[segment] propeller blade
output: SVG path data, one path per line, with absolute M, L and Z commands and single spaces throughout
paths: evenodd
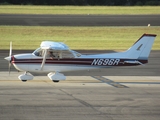
M 46 60 L 47 52 L 49 50 L 45 49 L 43 57 L 43 60 L 41 65 L 41 69 L 42 71 Z
M 10 59 L 9 64 L 9 74 L 10 76 L 11 67 L 12 57 L 11 59 L 12 53 L 12 40 L 10 43 L 10 48 L 9 55 Z
M 11 66 L 11 62 L 9 62 L 9 74 L 10 76 Z

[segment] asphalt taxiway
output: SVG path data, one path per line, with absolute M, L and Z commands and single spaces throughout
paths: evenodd
M 14 25 L 33 26 L 146 26 L 149 24 L 152 26 L 160 26 L 160 15 L 44 15 L 22 14 L 0 14 L 0 25 Z
M 33 80 L 25 82 L 21 82 L 17 77 L 17 76 L 22 73 L 12 72 L 9 77 L 8 72 L 0 72 L 1 77 L 0 78 L 0 119 L 3 120 L 53 120 L 83 120 L 81 119 L 90 120 L 124 120 L 124 119 L 128 120 L 132 119 L 133 120 L 141 119 L 149 120 L 153 119 L 155 120 L 159 120 L 160 116 L 160 103 L 159 105 L 160 97 L 160 76 L 154 76 L 150 77 L 142 76 L 137 77 L 131 76 L 92 76 L 67 76 L 67 81 L 62 81 L 58 83 L 54 83 L 45 76 L 38 76 Z

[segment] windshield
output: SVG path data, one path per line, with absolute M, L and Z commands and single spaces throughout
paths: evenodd
M 43 50 L 40 48 L 38 48 L 32 53 L 36 56 L 42 57 L 43 55 Z

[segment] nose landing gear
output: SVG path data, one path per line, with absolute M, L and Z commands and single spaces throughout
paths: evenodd
M 29 74 L 31 73 L 26 72 L 25 73 L 18 76 L 18 77 L 22 82 L 26 82 L 28 80 L 32 80 L 33 79 L 33 75 Z

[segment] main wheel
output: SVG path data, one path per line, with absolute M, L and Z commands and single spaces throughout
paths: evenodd
M 54 80 L 52 81 L 58 83 L 60 81 L 58 80 Z
M 22 82 L 26 82 L 28 80 L 22 80 Z

